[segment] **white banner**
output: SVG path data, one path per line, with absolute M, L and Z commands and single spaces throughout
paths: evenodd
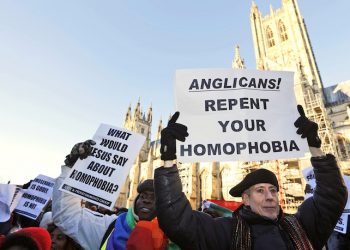
M 304 201 L 305 200 L 312 196 L 315 190 L 316 186 L 316 181 L 314 173 L 313 167 L 308 167 L 302 171 L 304 177 L 307 185 L 308 185 L 305 191 Z M 350 212 L 350 194 L 348 191 L 348 196 L 347 203 L 341 216 L 338 221 L 336 226 L 334 230 L 345 234 L 347 229 L 347 226 L 348 216 Z M 345 184 L 346 184 L 348 190 L 350 190 L 350 176 L 343 176 Z
M 92 139 L 97 143 L 93 147 L 92 154 L 85 159 L 77 161 L 60 188 L 61 190 L 77 196 L 83 199 L 112 210 L 120 191 L 120 189 L 124 184 L 128 174 L 145 140 L 144 136 L 128 130 L 104 124 L 101 124 Z
M 314 167 L 309 167 L 302 170 L 302 173 L 306 182 L 307 187 L 306 185 L 305 191 L 304 200 L 308 199 L 308 198 L 313 196 L 314 191 L 316 187 L 316 182 L 314 173 L 313 168 Z
M 346 205 L 344 209 L 344 213 L 346 213 L 350 214 L 350 190 L 349 192 L 350 188 L 350 176 L 343 176 L 344 181 L 346 186 L 348 190 L 348 197 Z
M 294 122 L 299 116 L 294 93 L 293 72 L 288 72 L 245 70 L 223 69 L 207 69 L 205 70 L 180 70 L 176 71 L 175 90 L 176 109 L 180 112 L 179 122 L 188 127 L 189 136 L 184 143 L 177 143 L 177 155 L 180 162 L 226 161 L 245 160 L 243 161 L 278 159 L 303 157 L 308 148 L 306 140 L 302 139 L 296 133 Z
M 10 212 L 12 213 L 17 206 L 19 202 L 22 197 L 25 189 L 24 189 L 17 187 L 16 186 L 16 190 L 10 206 Z
M 340 218 L 339 218 L 337 223 L 334 229 L 334 231 L 337 231 L 341 233 L 346 234 L 347 230 L 348 218 L 349 214 L 347 213 L 343 213 Z
M 13 201 L 16 189 L 16 185 L 10 184 L 0 184 L 0 222 L 4 222 L 9 220 L 11 212 L 12 212 L 10 208 L 12 201 Z
M 33 180 L 27 190 L 23 193 L 22 197 L 19 201 L 15 210 L 16 214 L 17 213 L 35 220 L 41 214 L 42 210 L 52 197 L 52 193 L 54 184 L 56 179 L 43 175 L 39 175 Z

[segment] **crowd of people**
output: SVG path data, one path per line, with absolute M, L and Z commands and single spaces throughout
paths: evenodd
M 59 191 L 59 187 L 78 158 L 83 159 L 90 155 L 94 141 L 90 140 L 76 144 L 67 156 L 61 170 L 61 175 L 56 179 L 52 199 L 52 204 L 47 206 L 38 220 L 32 220 L 22 215 L 12 214 L 10 220 L 0 223 L 0 250 L 89 249 L 93 250 L 104 249 L 109 250 L 130 249 L 150 250 L 173 249 L 228 249 L 232 250 L 269 249 L 291 249 L 300 250 L 323 249 L 350 249 L 349 234 L 341 234 L 333 232 L 337 222 L 343 211 L 347 201 L 347 190 L 334 155 L 324 154 L 321 149 L 321 141 L 318 135 L 318 125 L 306 117 L 302 107 L 298 106 L 300 117 L 295 121 L 296 133 L 307 140 L 311 155 L 311 163 L 313 167 L 317 186 L 312 197 L 308 198 L 300 205 L 296 214 L 285 214 L 279 204 L 279 184 L 274 172 L 261 168 L 246 175 L 243 180 L 230 190 L 230 196 L 242 198 L 242 204 L 233 212 L 224 214 L 193 210 L 183 191 L 176 163 L 176 140 L 185 141 L 188 134 L 186 126 L 177 122 L 180 113 L 175 113 L 161 133 L 161 158 L 164 162 L 164 166 L 156 168 L 153 179 L 148 179 L 139 184 L 137 188 L 138 194 L 130 208 L 120 208 L 115 211 L 109 211 L 89 202 L 83 202 L 75 196 Z

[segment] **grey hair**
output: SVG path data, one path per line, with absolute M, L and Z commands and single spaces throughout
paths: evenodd
M 246 189 L 242 194 L 243 197 L 243 194 L 248 194 L 246 195 L 250 196 L 251 190 L 250 188 Z

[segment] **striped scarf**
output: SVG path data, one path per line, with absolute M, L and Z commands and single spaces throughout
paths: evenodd
M 135 219 L 134 213 L 132 208 L 129 208 L 127 213 L 120 214 L 116 220 L 113 230 L 109 232 L 107 237 L 100 248 L 102 250 L 114 250 L 137 249 L 147 249 L 158 250 L 162 249 L 171 250 L 180 250 L 180 248 L 174 243 L 167 239 L 162 230 L 159 228 L 157 219 L 150 221 L 141 221 L 137 222 Z
M 290 238 L 296 250 L 313 250 L 313 247 L 306 234 L 304 230 L 297 219 L 294 215 L 282 215 L 282 217 L 280 220 L 280 224 L 285 231 L 286 231 Z M 231 250 L 251 250 L 252 248 L 251 235 L 250 228 L 247 222 L 240 216 L 237 211 L 232 214 L 235 218 L 233 228 L 233 239 L 231 247 Z

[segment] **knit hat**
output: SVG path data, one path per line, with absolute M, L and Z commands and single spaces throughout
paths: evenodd
M 243 192 L 248 189 L 252 186 L 256 184 L 263 183 L 268 183 L 274 185 L 277 189 L 277 191 L 279 191 L 279 187 L 277 179 L 274 173 L 266 169 L 261 168 L 261 169 L 256 170 L 246 175 L 244 179 L 230 190 L 229 192 L 231 196 L 236 197 L 241 197 Z
M 27 227 L 29 228 L 24 228 L 19 230 L 14 233 L 17 234 L 21 234 L 29 237 L 34 240 L 39 250 L 50 250 L 51 248 L 51 238 L 49 233 L 46 229 L 38 227 Z
M 145 191 L 149 191 L 154 192 L 154 190 L 153 179 L 148 179 L 144 181 L 138 185 L 137 190 L 137 191 L 139 194 Z

